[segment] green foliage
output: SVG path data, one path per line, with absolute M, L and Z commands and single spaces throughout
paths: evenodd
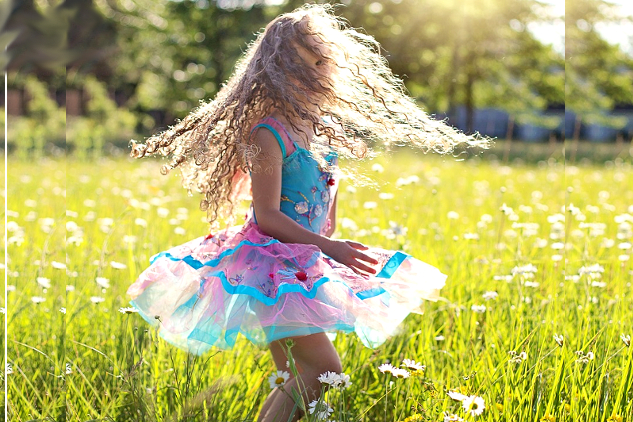
M 578 121 L 620 128 L 626 124 L 626 119 L 606 115 L 618 103 L 633 104 L 633 59 L 625 54 L 617 45 L 613 45 L 602 39 L 596 28 L 596 23 L 619 19 L 611 15 L 612 4 L 603 0 L 575 0 L 567 3 L 566 8 L 566 107 L 577 115 Z
M 543 45 L 526 29 L 529 23 L 543 19 L 537 13 L 538 0 L 488 0 L 480 2 L 413 0 L 380 3 L 378 8 L 373 0 L 359 0 L 351 3 L 349 7 L 340 10 L 354 26 L 361 26 L 381 42 L 394 73 L 403 75 L 411 92 L 431 111 L 449 111 L 460 105 L 466 105 L 471 119 L 475 107 L 495 107 L 505 110 L 518 122 L 552 127 L 559 123 L 557 119 L 544 119 L 539 115 L 549 104 L 564 104 L 564 59 L 548 45 Z
M 86 105 L 86 114 L 82 116 L 73 116 L 68 118 L 68 149 L 74 153 L 77 158 L 84 159 L 91 155 L 95 157 L 101 156 L 105 142 L 119 141 L 123 139 L 131 139 L 134 135 L 138 119 L 135 114 L 125 108 L 119 108 L 113 100 L 109 98 L 106 85 L 90 75 L 85 77 L 81 85 L 88 98 Z
M 22 159 L 32 160 L 43 156 L 47 147 L 53 142 L 65 142 L 66 116 L 64 107 L 59 107 L 50 94 L 48 85 L 33 75 L 28 75 L 23 80 L 18 82 L 23 88 L 29 99 L 26 108 L 25 116 L 10 116 L 8 120 L 8 149 L 15 151 L 16 155 Z

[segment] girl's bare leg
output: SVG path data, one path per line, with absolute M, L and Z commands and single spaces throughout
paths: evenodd
M 321 389 L 318 376 L 328 371 L 340 373 L 342 371 L 340 359 L 333 345 L 324 333 L 292 338 L 295 344 L 291 349 L 301 380 L 300 386 L 292 375 L 284 387 L 285 391 L 289 393 L 293 387 L 298 390 L 305 387 L 302 393 L 306 404 L 317 399 Z M 258 422 L 287 422 L 294 407 L 294 401 L 285 393 L 278 388 L 271 392 L 263 406 L 259 416 Z M 285 339 L 273 342 L 269 346 L 275 363 L 278 369 L 290 372 L 286 365 L 288 359 L 284 350 L 285 346 Z M 302 416 L 298 411 L 292 421 L 297 421 Z

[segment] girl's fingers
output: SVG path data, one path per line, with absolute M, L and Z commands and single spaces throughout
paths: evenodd
M 354 267 L 367 273 L 372 275 L 376 274 L 376 270 L 358 261 L 357 261 L 352 264 L 354 266 L 352 267 L 354 270 Z
M 370 248 L 360 243 L 348 240 L 345 242 L 347 243 L 354 248 L 358 250 L 366 250 Z
M 370 256 L 359 251 L 355 251 L 353 255 L 356 259 L 361 260 L 367 262 L 371 264 L 377 264 L 378 260 Z

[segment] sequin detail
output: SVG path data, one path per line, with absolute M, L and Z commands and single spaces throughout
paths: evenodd
M 295 211 L 299 214 L 303 214 L 307 213 L 309 209 L 308 206 L 307 202 L 301 201 L 302 202 L 297 202 L 294 207 Z

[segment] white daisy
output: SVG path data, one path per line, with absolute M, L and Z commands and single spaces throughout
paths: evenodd
M 462 401 L 469 397 L 459 392 L 454 390 L 450 390 L 447 394 L 448 394 L 448 396 L 457 401 Z
M 392 371 L 392 375 L 398 378 L 408 378 L 410 375 L 411 374 L 407 371 L 403 369 L 399 369 L 397 368 Z
M 102 277 L 96 277 L 95 281 L 96 281 L 97 284 L 106 289 L 110 287 L 110 284 L 109 279 Z
M 137 309 L 133 307 L 122 307 L 118 309 L 120 313 L 125 314 L 138 313 L 138 309 Z
M 339 378 L 337 387 L 342 390 L 344 390 L 350 387 L 352 383 L 350 379 L 350 376 L 344 373 L 338 374 Z
M 478 396 L 468 396 L 462 401 L 462 405 L 465 411 L 470 413 L 472 416 L 476 416 L 482 414 L 485 408 L 485 403 L 483 398 Z
M 284 386 L 288 380 L 290 376 L 289 372 L 283 371 L 276 371 L 268 378 L 269 384 L 271 389 L 272 389 Z
M 396 368 L 392 365 L 388 363 L 385 363 L 381 365 L 377 368 L 383 373 L 392 373 L 393 375 L 393 372 Z
M 487 291 L 483 294 L 483 298 L 487 301 L 490 300 L 496 300 L 498 296 L 498 293 L 495 291 Z
M 472 311 L 476 313 L 485 313 L 486 309 L 486 306 L 484 305 L 472 305 L 471 308 Z
M 336 372 L 327 371 L 327 372 L 322 374 L 317 378 L 319 382 L 323 384 L 327 384 L 332 386 L 336 386 L 338 384 L 339 380 L 339 376 Z
M 313 415 L 319 420 L 326 420 L 334 410 L 325 402 L 319 401 L 314 400 L 309 405 L 308 412 Z
M 423 365 L 422 364 L 410 359 L 404 359 L 402 364 L 412 371 L 412 372 L 423 371 L 427 368 Z
M 454 414 L 450 414 L 446 413 L 445 412 L 443 422 L 460 422 L 464 421 L 464 419 Z
M 43 277 L 37 277 L 36 280 L 39 285 L 46 289 L 50 288 L 51 287 L 51 283 L 50 279 Z
M 127 265 L 115 261 L 111 261 L 110 264 L 112 268 L 117 269 L 123 269 L 127 268 Z
M 91 302 L 95 303 L 100 303 L 105 301 L 105 298 L 97 296 L 91 296 L 90 298 Z

